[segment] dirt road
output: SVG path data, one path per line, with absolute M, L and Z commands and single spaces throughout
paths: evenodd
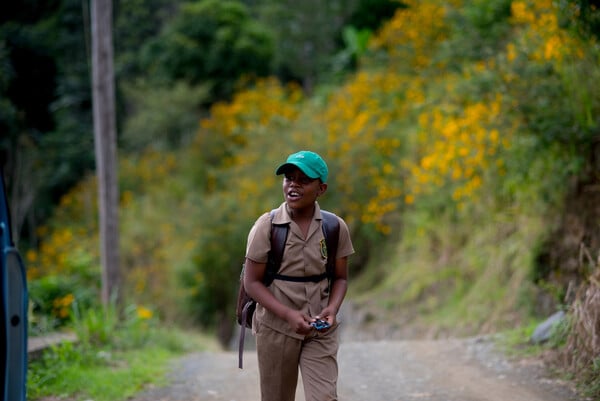
M 565 384 L 545 378 L 543 368 L 535 363 L 510 362 L 496 352 L 490 339 L 472 339 L 389 341 L 342 341 L 339 354 L 340 369 L 339 386 L 339 399 L 343 401 L 508 401 L 582 401 Z M 245 354 L 243 371 L 237 368 L 237 352 L 212 352 L 193 354 L 178 361 L 173 367 L 172 382 L 168 387 L 149 389 L 131 401 L 206 401 L 215 400 L 238 401 L 259 401 L 258 376 L 255 353 L 249 349 Z M 295 400 L 304 400 L 301 382 Z

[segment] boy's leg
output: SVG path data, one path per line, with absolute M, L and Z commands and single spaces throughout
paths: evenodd
M 284 335 L 265 326 L 262 324 L 256 334 L 257 352 L 260 376 L 261 396 L 261 401 L 294 401 L 295 397 L 298 378 L 298 365 L 299 355 L 301 348 L 301 341 L 291 337 Z
M 300 365 L 306 401 L 337 401 L 337 383 L 338 373 L 337 354 L 339 342 L 337 326 L 328 331 L 317 336 L 304 341 L 300 359 Z

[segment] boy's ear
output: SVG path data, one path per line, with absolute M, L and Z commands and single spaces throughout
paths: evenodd
M 318 195 L 319 196 L 323 195 L 326 192 L 327 188 L 327 184 L 325 183 L 320 183 L 320 185 Z

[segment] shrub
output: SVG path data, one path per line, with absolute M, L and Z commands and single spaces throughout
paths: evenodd
M 50 275 L 29 282 L 28 285 L 30 304 L 29 321 L 29 330 L 32 335 L 42 334 L 68 325 L 73 317 L 73 305 L 76 304 L 84 308 L 89 308 L 97 302 L 99 289 L 94 286 L 90 286 L 89 282 L 85 282 L 76 276 L 60 276 Z
M 571 329 L 567 339 L 567 343 L 562 352 L 563 357 L 567 362 L 567 366 L 580 383 L 585 384 L 587 395 L 595 399 L 600 396 L 600 278 L 600 266 L 596 266 L 596 270 L 590 277 L 588 282 L 580 288 L 575 301 L 572 306 L 572 316 Z

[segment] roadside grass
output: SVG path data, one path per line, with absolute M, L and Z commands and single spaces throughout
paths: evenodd
M 565 361 L 565 353 L 568 353 L 568 341 L 570 334 L 569 324 L 559 324 L 553 330 L 549 339 L 541 343 L 534 343 L 530 339 L 535 329 L 540 322 L 532 320 L 529 324 L 499 333 L 494 337 L 498 349 L 509 358 L 520 360 L 525 359 L 533 359 L 543 361 L 545 368 L 549 375 L 572 384 L 579 395 L 588 399 L 597 399 L 600 392 L 600 371 L 598 362 L 593 362 L 591 366 L 581 374 L 573 370 Z
M 35 400 L 51 396 L 70 399 L 117 400 L 125 399 L 148 385 L 163 385 L 167 360 L 175 354 L 163 349 L 151 348 L 140 350 L 113 353 L 106 351 L 100 351 L 95 355 L 81 355 L 76 346 L 69 344 L 63 344 L 45 353 L 41 361 L 35 361 L 29 366 L 28 394 L 30 399 Z
M 170 326 L 166 327 L 154 319 L 141 319 L 135 314 L 130 314 L 123 320 L 114 319 L 112 308 L 103 311 L 91 310 L 79 315 L 73 325 L 78 338 L 76 342 L 65 342 L 45 350 L 39 358 L 30 361 L 28 365 L 27 396 L 30 401 L 53 399 L 67 400 L 124 401 L 144 389 L 168 384 L 168 374 L 172 360 L 187 353 L 213 350 L 219 347 L 215 336 Z
M 521 326 L 500 332 L 495 337 L 495 342 L 501 352 L 509 357 L 516 358 L 541 357 L 543 353 L 549 349 L 549 343 L 533 343 L 530 339 L 535 329 L 540 322 L 532 320 L 530 322 Z

